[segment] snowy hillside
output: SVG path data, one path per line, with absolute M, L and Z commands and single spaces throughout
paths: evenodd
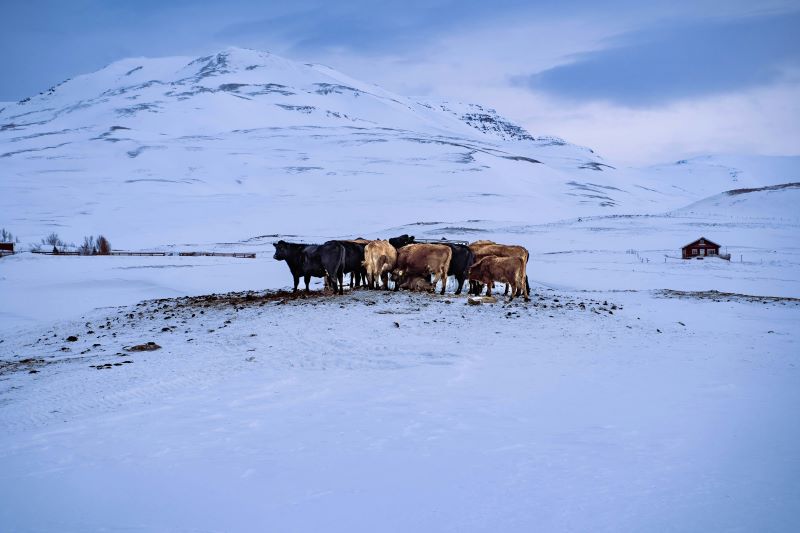
M 572 216 L 671 210 L 730 187 L 695 190 L 690 164 L 675 171 L 618 169 L 590 150 L 553 137 L 535 135 L 481 105 L 446 102 L 419 102 L 358 81 L 325 66 L 297 63 L 263 52 L 233 48 L 202 58 L 125 59 L 91 74 L 74 77 L 36 96 L 0 109 L 0 160 L 3 166 L 0 205 L 6 223 L 26 242 L 35 242 L 54 229 L 73 241 L 100 232 L 113 236 L 115 246 L 150 247 L 173 242 L 228 242 L 265 234 L 309 233 L 329 236 L 368 232 L 417 221 L 487 218 L 541 223 Z M 320 206 L 332 204 L 347 206 L 333 216 L 318 217 Z M 741 186 L 771 184 L 742 178 Z M 786 168 L 800 168 L 795 159 Z
M 430 218 L 445 201 L 464 214 L 480 211 L 526 213 L 531 205 L 548 206 L 572 178 L 535 160 L 537 144 L 520 128 L 522 137 L 509 139 L 505 130 L 492 129 L 451 111 L 416 102 L 350 78 L 325 66 L 295 63 L 267 53 L 230 48 L 215 55 L 200 58 L 134 59 L 119 61 L 95 73 L 74 78 L 0 112 L 0 157 L 5 169 L 0 204 L 24 239 L 33 239 L 50 227 L 69 227 L 75 235 L 103 231 L 115 235 L 118 244 L 137 247 L 198 238 L 190 224 L 206 219 L 205 235 L 218 240 L 239 239 L 266 233 L 298 232 L 297 214 L 312 220 L 319 205 L 346 201 L 350 209 L 302 230 L 344 232 L 383 225 L 388 217 L 394 224 Z M 574 162 L 575 167 L 595 160 L 579 149 Z

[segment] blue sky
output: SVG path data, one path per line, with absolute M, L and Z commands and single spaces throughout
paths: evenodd
M 133 56 L 200 55 L 231 45 L 269 50 L 293 59 L 326 63 L 350 74 L 405 94 L 468 100 L 490 105 L 539 134 L 554 134 L 589 145 L 612 157 L 636 162 L 711 152 L 798 153 L 800 110 L 800 14 L 800 2 L 776 0 L 756 3 L 737 0 L 678 2 L 612 0 L 608 2 L 573 0 L 536 2 L 451 0 L 390 2 L 296 0 L 291 3 L 247 0 L 212 1 L 164 0 L 30 0 L 5 4 L 0 42 L 4 74 L 0 79 L 0 101 L 13 101 L 38 92 L 68 77 L 95 70 L 117 59 Z

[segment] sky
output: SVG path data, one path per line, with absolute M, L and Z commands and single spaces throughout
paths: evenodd
M 727 1 L 697 0 L 691 2 L 623 0 L 499 1 L 443 0 L 393 2 L 296 0 L 290 3 L 267 0 L 29 0 L 22 2 L 2 0 L 0 101 L 14 101 L 39 92 L 67 78 L 98 69 L 118 59 L 135 56 L 202 55 L 232 46 L 262 49 L 299 61 L 324 63 L 350 75 L 404 95 L 467 101 L 492 107 L 537 135 L 555 135 L 592 148 L 616 164 L 652 164 L 712 153 L 795 155 L 800 154 L 800 30 L 800 0 Z

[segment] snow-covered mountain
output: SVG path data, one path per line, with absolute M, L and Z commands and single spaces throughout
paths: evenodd
M 539 222 L 581 215 L 624 213 L 673 209 L 732 187 L 766 185 L 791 181 L 791 176 L 749 180 L 739 175 L 731 187 L 692 176 L 693 168 L 706 175 L 708 162 L 690 162 L 644 170 L 619 169 L 589 149 L 555 137 L 534 134 L 480 105 L 411 99 L 353 79 L 326 66 L 293 62 L 265 52 L 231 48 L 200 58 L 123 59 L 93 73 L 72 78 L 36 96 L 0 107 L 0 207 L 5 225 L 30 242 L 55 229 L 72 239 L 100 232 L 113 235 L 116 244 L 130 247 L 182 242 L 237 240 L 264 234 L 312 233 L 323 236 L 365 232 L 413 222 L 482 219 Z M 783 164 L 793 170 L 800 167 L 797 157 Z M 730 170 L 713 171 L 730 177 Z

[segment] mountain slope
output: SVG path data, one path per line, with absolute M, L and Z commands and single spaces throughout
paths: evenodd
M 654 179 L 660 172 L 616 169 L 591 150 L 554 137 L 535 136 L 483 106 L 446 102 L 420 102 L 350 78 L 326 66 L 293 62 L 265 52 L 232 48 L 201 58 L 124 59 L 91 74 L 74 77 L 36 96 L 0 109 L 0 158 L 4 173 L 0 188 L 0 209 L 7 216 L 3 223 L 30 242 L 55 229 L 71 240 L 101 232 L 112 235 L 117 246 L 142 247 L 172 242 L 241 240 L 255 235 L 304 233 L 331 236 L 367 232 L 417 221 L 486 219 L 537 222 L 582 215 L 662 210 L 678 207 L 729 186 L 699 193 L 668 181 Z

